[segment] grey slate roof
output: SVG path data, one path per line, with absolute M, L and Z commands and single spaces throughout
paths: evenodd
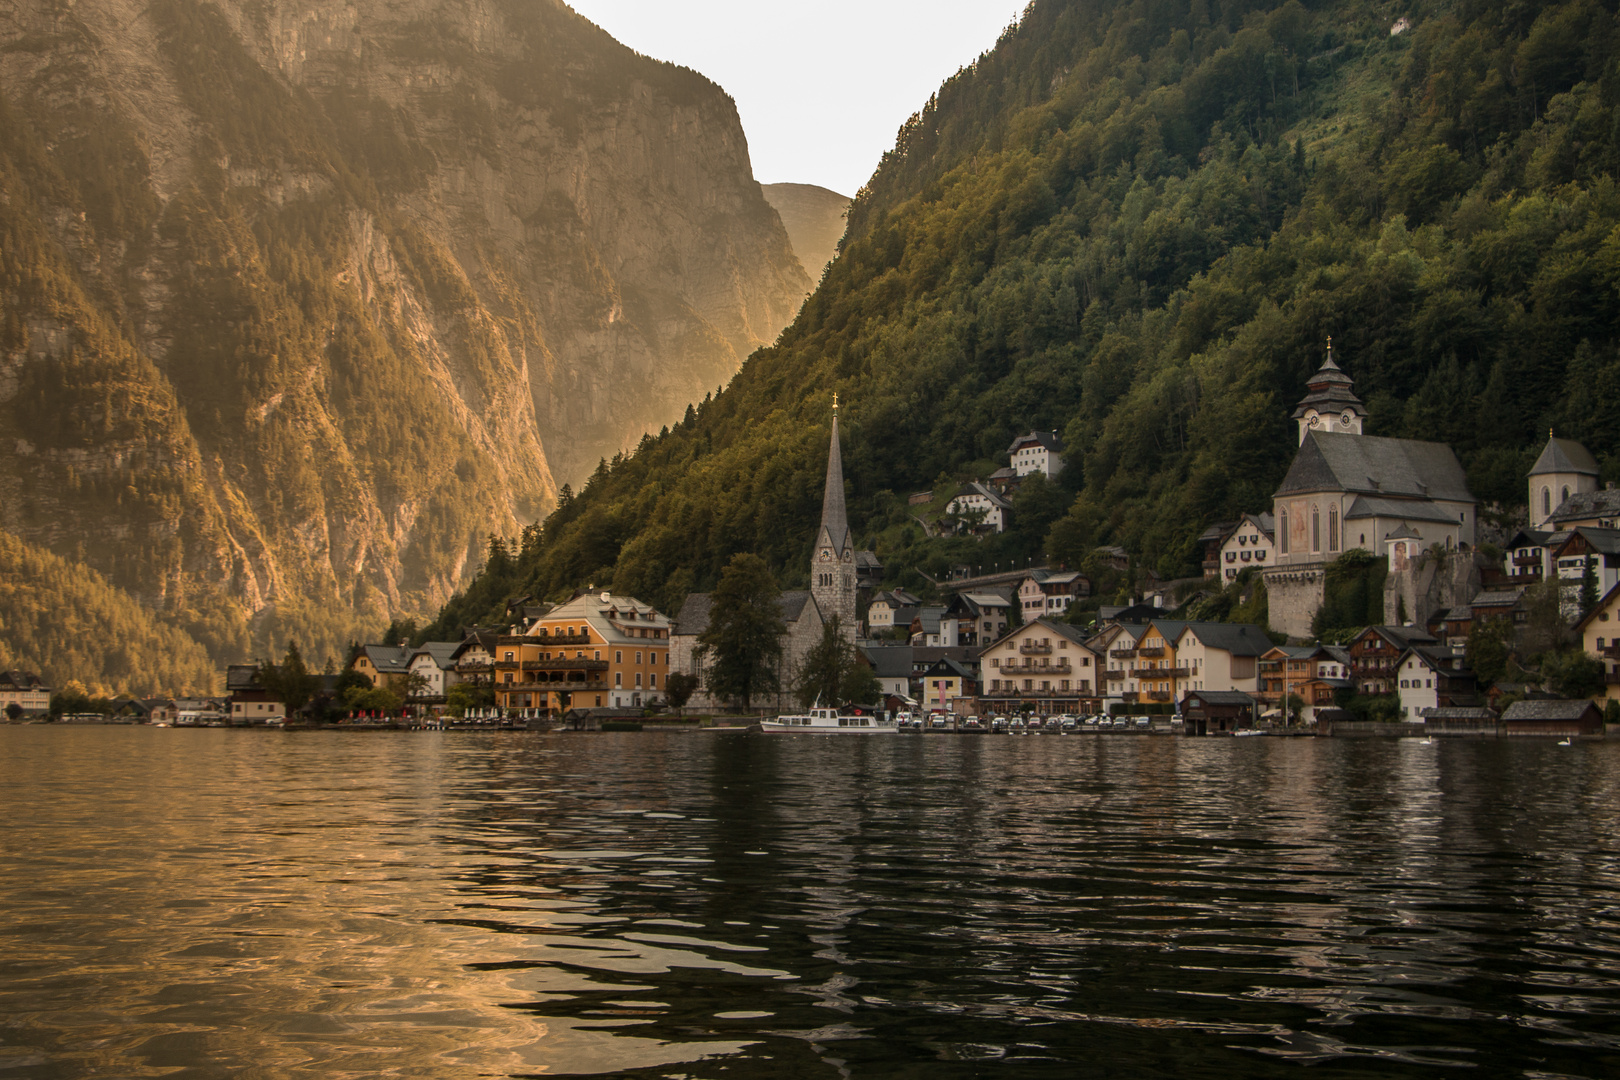
M 1323 365 L 1307 382 L 1308 392 L 1291 417 L 1297 420 L 1310 408 L 1314 407 L 1319 413 L 1334 415 L 1348 409 L 1363 417 L 1367 415 L 1364 405 L 1352 391 L 1352 380 L 1334 361 L 1330 350 Z
M 1015 438 L 1008 450 L 1009 454 L 1015 453 L 1023 446 L 1033 443 L 1039 444 L 1050 451 L 1056 453 L 1062 453 L 1062 441 L 1055 431 L 1042 431 L 1036 430 Z
M 1573 494 L 1554 511 L 1551 520 L 1555 523 L 1588 519 L 1620 516 L 1620 489 L 1605 489 L 1600 491 Z
M 1190 691 L 1186 696 L 1190 698 L 1196 698 L 1208 705 L 1238 705 L 1253 706 L 1256 700 L 1249 694 L 1239 691 Z
M 1269 638 L 1259 627 L 1250 625 L 1206 622 L 1175 622 L 1154 620 L 1154 624 L 1168 640 L 1178 641 L 1185 632 L 1190 631 L 1207 647 L 1220 649 L 1236 656 L 1260 656 L 1274 646 Z
M 708 629 L 712 608 L 712 595 L 707 593 L 689 593 L 685 599 L 671 629 L 672 635 L 700 635 Z
M 783 592 L 780 597 L 779 604 L 784 622 L 794 622 L 799 618 L 806 604 L 810 599 L 810 592 L 806 590 L 792 590 Z
M 910 677 L 913 663 L 913 648 L 908 646 L 866 646 L 861 650 L 870 662 L 877 677 L 894 679 Z
M 362 645 L 362 650 L 378 672 L 401 673 L 408 672 L 410 659 L 414 650 L 407 646 L 395 646 L 375 644 Z
M 1466 476 L 1452 449 L 1445 444 L 1350 434 L 1309 431 L 1276 495 L 1324 491 L 1354 492 L 1380 498 L 1399 497 L 1476 503 L 1467 485 Z
M 1581 444 L 1574 440 L 1551 437 L 1530 471 L 1529 476 L 1551 473 L 1575 473 L 1596 476 L 1600 473 L 1599 466 L 1592 454 Z
M 1588 710 L 1597 708 L 1592 701 L 1585 699 L 1543 699 L 1518 701 L 1510 705 L 1502 715 L 1503 721 L 1528 720 L 1545 720 L 1572 721 L 1580 719 Z
M 1442 720 L 1470 720 L 1493 721 L 1497 720 L 1497 715 L 1493 710 L 1483 707 L 1430 707 L 1419 710 L 1419 714 L 1427 719 Z
M 964 484 L 953 498 L 959 498 L 977 496 L 987 499 L 991 505 L 1001 509 L 1011 509 L 1011 504 L 997 492 L 981 482 L 974 481 Z
M 824 492 L 821 531 L 818 535 L 818 546 L 824 543 L 839 553 L 852 545 L 845 504 L 837 414 L 835 410 L 833 417 Z
M 1388 533 L 1383 537 L 1384 541 L 1407 539 L 1414 539 L 1421 540 L 1421 535 L 1411 528 L 1404 519 L 1401 525 Z M 1357 505 L 1367 501 L 1358 497 Z
M 428 653 L 441 670 L 448 670 L 455 667 L 455 658 L 461 648 L 462 642 L 427 642 L 412 651 L 413 656 Z
M 1620 530 L 1586 526 L 1581 526 L 1574 531 L 1580 535 L 1595 552 L 1607 555 L 1620 554 Z
M 1476 595 L 1470 603 L 1472 609 L 1495 607 L 1509 608 L 1517 604 L 1525 591 L 1522 587 L 1517 589 L 1485 591 Z

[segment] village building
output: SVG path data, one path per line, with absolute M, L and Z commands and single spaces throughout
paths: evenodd
M 940 622 L 939 644 L 946 647 L 963 646 L 982 646 L 999 638 L 1005 633 L 1009 620 L 1008 614 L 1013 602 L 996 592 L 980 591 L 953 594 L 947 603 Z
M 1234 521 L 1221 521 L 1210 526 L 1194 541 L 1202 551 L 1202 566 L 1203 574 L 1206 579 L 1218 579 L 1222 578 L 1221 567 L 1221 549 L 1227 538 L 1239 524 Z
M 1602 596 L 1597 604 L 1575 624 L 1575 632 L 1584 651 L 1602 662 L 1604 670 L 1604 685 L 1603 700 L 1608 701 L 1620 701 L 1620 586 L 1615 586 Z
M 1510 587 L 1534 585 L 1553 575 L 1553 552 L 1567 540 L 1571 533 L 1529 529 L 1519 529 L 1504 546 L 1503 565 L 1504 585 Z
M 1118 624 L 1107 627 L 1091 640 L 1093 647 L 1106 654 L 1104 677 L 1106 702 L 1126 706 L 1143 704 L 1172 705 L 1194 690 L 1255 692 L 1258 688 L 1259 658 L 1272 648 L 1272 643 L 1259 626 L 1155 619 L 1146 625 Z
M 1572 497 L 1589 496 L 1598 492 L 1600 472 L 1596 459 L 1576 440 L 1555 438 L 1550 431 L 1548 442 L 1528 474 L 1528 499 L 1530 528 L 1538 530 L 1554 531 L 1555 516 L 1590 508 L 1586 503 L 1571 504 Z M 1598 526 L 1600 521 L 1594 520 L 1589 523 Z
M 398 689 L 403 695 L 409 674 L 413 651 L 409 646 L 395 645 L 365 644 L 360 647 L 351 666 L 356 671 L 367 678 L 374 687 Z
M 1014 439 L 1008 450 L 1011 467 L 1019 478 L 1038 473 L 1049 478 L 1055 477 L 1063 470 L 1062 443 L 1056 432 L 1036 430 Z
M 914 701 L 912 682 L 913 648 L 908 645 L 895 645 L 879 646 L 867 645 L 860 649 L 871 667 L 885 697 L 892 697 L 907 701 Z
M 975 710 L 980 693 L 977 674 L 958 661 L 948 658 L 942 658 L 934 662 L 923 674 L 921 706 L 925 711 L 937 711 L 959 714 L 972 714 Z
M 1010 521 L 1011 503 L 995 490 L 981 482 L 970 482 L 963 485 L 946 506 L 947 520 L 955 518 L 958 522 L 957 531 L 977 533 L 1000 533 L 1005 531 Z
M 493 665 L 500 636 L 498 632 L 477 628 L 467 632 L 452 654 L 456 681 L 488 686 L 493 684 Z
M 1470 707 L 1478 704 L 1478 685 L 1473 672 L 1467 668 L 1463 647 L 1434 645 L 1415 645 L 1408 648 L 1397 661 L 1396 669 L 1397 689 L 1402 719 L 1419 720 L 1425 710 Z
M 413 678 L 408 678 L 406 682 L 408 703 L 428 706 L 443 705 L 449 687 L 459 680 L 456 670 L 456 655 L 463 644 L 459 642 L 427 642 L 412 650 L 407 670 Z
M 1076 571 L 1037 569 L 1030 572 L 1019 585 L 1017 595 L 1023 619 L 1027 621 L 1040 617 L 1059 618 L 1065 617 L 1073 601 L 1090 596 L 1091 582 L 1085 575 Z
M 670 626 L 668 618 L 639 600 L 606 592 L 581 594 L 536 620 L 523 633 L 500 636 L 494 670 L 497 705 L 503 709 L 528 713 L 563 712 L 576 708 L 636 708 L 661 700 L 669 668 Z
M 871 600 L 867 609 L 867 631 L 873 635 L 889 631 L 897 626 L 910 626 L 910 617 L 897 621 L 898 613 L 905 611 L 914 612 L 922 603 L 920 599 L 902 589 L 896 589 L 876 594 Z
M 916 610 L 909 628 L 909 643 L 915 647 L 939 647 L 943 645 L 943 623 L 946 610 L 943 605 L 924 605 Z
M 1100 658 L 1088 645 L 1082 630 L 1070 624 L 1041 618 L 1009 631 L 1004 637 L 988 646 L 980 658 L 981 709 L 991 712 L 1029 712 L 1040 716 L 1101 711 Z
M 1357 693 L 1367 695 L 1381 695 L 1395 692 L 1398 688 L 1400 658 L 1414 645 L 1435 646 L 1439 641 L 1425 630 L 1416 627 L 1379 625 L 1364 628 L 1349 644 L 1351 676 Z
M 1322 601 L 1326 565 L 1351 548 L 1385 553 L 1385 539 L 1401 529 L 1411 533 L 1399 541 L 1409 554 L 1435 546 L 1449 550 L 1475 546 L 1477 506 L 1458 458 L 1446 444 L 1363 435 L 1362 426 L 1367 411 L 1353 393 L 1351 379 L 1335 363 L 1330 346 L 1326 361 L 1308 383 L 1308 393 L 1294 413 L 1301 440 L 1295 459 L 1273 498 L 1276 546 L 1275 565 L 1265 573 L 1273 628 L 1293 636 L 1308 636 L 1312 618 Z
M 1233 528 L 1218 547 L 1218 575 L 1224 583 L 1234 582 L 1242 571 L 1251 567 L 1262 569 L 1275 564 L 1275 525 L 1271 512 L 1256 515 L 1246 514 Z
M 1519 701 L 1510 705 L 1501 713 L 1499 735 L 1510 737 L 1570 738 L 1602 736 L 1605 730 L 1602 713 L 1591 700 L 1540 699 Z
M 260 679 L 260 666 L 256 664 L 233 664 L 226 668 L 227 715 L 232 726 L 249 726 L 283 722 L 287 713 L 285 705 L 276 694 L 265 688 Z
M 20 710 L 19 715 L 38 716 L 49 712 L 49 700 L 52 690 L 37 674 L 15 670 L 0 671 L 0 713 L 6 713 L 13 704 Z
M 1574 528 L 1552 554 L 1556 577 L 1559 582 L 1563 611 L 1572 618 L 1579 613 L 1579 597 L 1588 569 L 1592 573 L 1598 594 L 1603 595 L 1620 582 L 1620 530 L 1583 525 Z
M 1304 646 L 1274 646 L 1262 655 L 1258 663 L 1259 685 L 1257 696 L 1268 715 L 1285 716 L 1288 712 L 1287 703 L 1290 696 L 1297 696 L 1304 704 L 1300 711 L 1301 722 L 1313 723 L 1317 710 L 1334 707 L 1336 692 L 1354 689 L 1350 674 L 1350 652 L 1337 646 L 1309 645 Z
M 1182 704 L 1183 733 L 1190 736 L 1226 735 L 1253 728 L 1256 700 L 1250 694 L 1240 691 L 1191 691 Z

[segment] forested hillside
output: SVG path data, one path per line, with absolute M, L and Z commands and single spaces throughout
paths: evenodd
M 1614 475 L 1620 420 L 1620 189 L 1620 42 L 1613 3 L 1205 3 L 1037 0 L 991 52 L 950 81 L 907 127 L 853 207 L 839 259 L 776 346 L 756 353 L 724 393 L 591 480 L 504 571 L 514 587 L 550 594 L 589 582 L 675 606 L 686 589 L 710 585 L 732 552 L 761 551 L 790 583 L 801 578 L 816 516 L 831 392 L 845 400 L 851 525 L 893 566 L 925 554 L 906 518 L 903 493 L 991 469 L 1014 433 L 1036 427 L 1063 431 L 1075 467 L 1014 536 L 981 550 L 1015 555 L 1043 545 L 1050 557 L 1077 565 L 1100 543 L 1121 544 L 1168 577 L 1196 571 L 1194 539 L 1210 521 L 1265 507 L 1295 448 L 1290 413 L 1329 336 L 1371 412 L 1369 432 L 1450 441 L 1483 500 L 1522 502 L 1523 475 L 1550 426 L 1589 445 Z M 479 593 L 445 611 L 445 622 L 482 615 Z

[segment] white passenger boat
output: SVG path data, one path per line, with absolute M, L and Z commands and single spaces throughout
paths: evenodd
M 770 733 L 827 734 L 895 734 L 898 729 L 896 721 L 866 714 L 854 715 L 841 715 L 838 710 L 831 708 L 813 708 L 804 714 L 787 715 L 760 721 L 760 730 Z

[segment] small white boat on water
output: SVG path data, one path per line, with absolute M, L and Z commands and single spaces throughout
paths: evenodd
M 893 734 L 899 730 L 896 721 L 867 714 L 844 715 L 834 708 L 812 708 L 805 714 L 784 715 L 760 721 L 760 730 L 769 733 L 810 734 Z

